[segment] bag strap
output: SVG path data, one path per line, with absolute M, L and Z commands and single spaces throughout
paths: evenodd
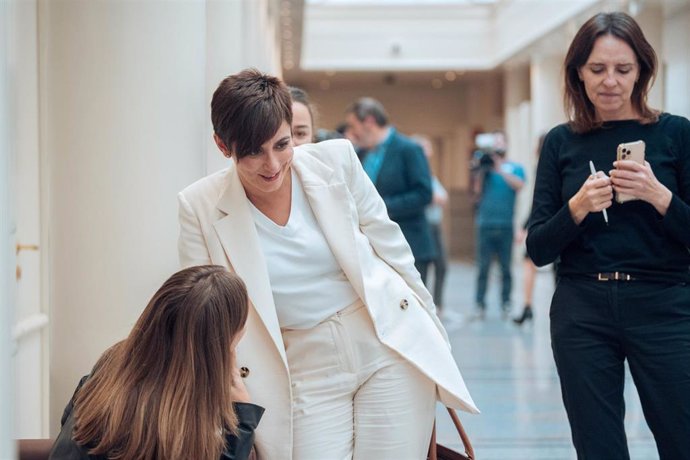
M 452 420 L 461 439 L 467 457 L 471 460 L 475 459 L 475 455 L 473 447 L 469 438 L 455 410 L 447 406 L 446 408 Z M 428 460 L 438 460 L 438 454 L 436 438 L 436 423 L 434 419 L 434 422 L 428 454 Z
M 436 422 L 434 419 L 434 423 L 429 448 L 429 450 L 427 458 L 429 460 L 437 460 L 438 458 L 437 450 L 436 435 Z
M 473 447 L 469 438 L 455 410 L 447 406 L 447 410 L 459 434 L 466 452 L 467 456 L 471 459 L 475 459 L 475 455 Z

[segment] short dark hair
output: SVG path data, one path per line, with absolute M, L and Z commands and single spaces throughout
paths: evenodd
M 306 91 L 298 87 L 288 86 L 289 93 L 293 102 L 298 102 L 306 106 L 309 110 L 310 114 L 313 118 L 312 109 L 312 105 L 309 97 Z
M 657 66 L 657 57 L 655 51 L 645 37 L 641 29 L 635 20 L 627 14 L 622 12 L 598 13 L 584 23 L 575 36 L 567 53 L 564 64 L 565 83 L 564 104 L 571 126 L 575 132 L 587 132 L 600 127 L 602 123 L 596 120 L 595 110 L 585 91 L 584 83 L 580 80 L 578 71 L 587 61 L 598 38 L 604 35 L 610 35 L 623 41 L 629 45 L 635 54 L 638 62 L 639 70 L 639 78 L 635 85 L 631 97 L 632 106 L 639 112 L 643 123 L 655 122 L 658 118 L 658 111 L 651 109 L 647 104 L 647 96 L 655 78 Z
M 316 123 L 316 118 L 317 112 L 311 101 L 307 92 L 299 87 L 289 86 L 288 88 L 291 98 L 293 102 L 297 102 L 303 104 L 307 108 L 311 118 L 313 127 Z
M 360 122 L 365 120 L 366 116 L 372 116 L 375 120 L 378 126 L 384 127 L 389 124 L 388 116 L 382 104 L 375 99 L 369 97 L 365 97 L 359 99 L 348 107 L 345 113 L 353 113 Z
M 214 131 L 227 147 L 238 159 L 260 150 L 261 145 L 273 136 L 284 121 L 291 125 L 292 121 L 292 111 L 290 94 L 286 85 L 276 77 L 264 74 L 256 69 L 250 68 L 225 78 L 214 92 L 211 103 L 211 118 Z

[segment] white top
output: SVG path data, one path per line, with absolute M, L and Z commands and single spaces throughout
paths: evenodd
M 299 179 L 293 170 L 292 175 L 292 201 L 289 219 L 285 226 L 278 225 L 251 204 L 251 208 L 260 243 L 268 268 L 268 272 L 280 328 L 303 329 L 311 328 L 357 300 L 358 296 L 335 258 L 313 213 Z

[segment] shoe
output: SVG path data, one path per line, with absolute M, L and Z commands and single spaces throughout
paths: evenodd
M 485 309 L 481 308 L 478 308 L 473 314 L 471 317 L 472 322 L 473 321 L 484 321 L 486 317 L 486 313 Z
M 511 306 L 509 302 L 504 302 L 501 306 L 501 319 L 506 321 L 509 317 L 511 309 Z
M 513 322 L 518 325 L 522 325 L 524 322 L 528 321 L 533 320 L 533 314 L 531 306 L 527 305 L 526 305 L 523 310 L 521 315 L 517 318 L 513 318 Z
M 451 310 L 447 311 L 444 310 L 442 315 L 440 319 L 443 325 L 446 329 L 448 331 L 459 329 L 460 327 L 464 325 L 467 320 L 464 315 L 457 312 Z

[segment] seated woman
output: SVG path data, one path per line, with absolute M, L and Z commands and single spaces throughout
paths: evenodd
M 243 334 L 248 314 L 248 298 L 246 288 L 241 279 L 220 266 L 206 265 L 188 268 L 172 275 L 154 295 L 127 338 L 108 349 L 100 358 L 89 376 L 83 377 L 62 417 L 62 429 L 50 454 L 51 459 L 221 459 L 247 460 L 252 452 L 254 433 L 264 409 L 249 403 L 249 396 L 237 369 L 234 350 Z

